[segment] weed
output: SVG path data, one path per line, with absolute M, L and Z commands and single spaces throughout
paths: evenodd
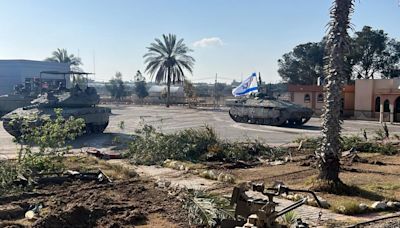
M 282 221 L 283 225 L 285 225 L 289 227 L 290 227 L 294 224 L 295 224 L 296 221 L 298 217 L 297 213 L 294 211 L 289 211 L 289 212 L 284 214 L 281 218 L 281 223 Z
M 333 205 L 333 211 L 334 211 L 341 214 L 350 215 L 354 215 L 358 214 L 365 213 L 359 206 L 359 202 L 357 201 L 349 200 L 345 200 L 347 201 L 343 201 L 335 202 L 335 205 Z
M 229 201 L 223 198 L 218 197 L 199 191 L 195 191 L 197 192 L 190 193 L 185 202 L 184 208 L 187 210 L 190 223 L 190 225 L 204 226 L 209 227 L 214 227 L 218 220 L 229 218 L 234 218 L 232 214 L 232 209 L 230 208 Z

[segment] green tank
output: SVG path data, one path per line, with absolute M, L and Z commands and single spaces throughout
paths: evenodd
M 249 96 L 250 97 L 227 100 L 227 104 L 230 108 L 229 113 L 230 117 L 236 122 L 275 126 L 292 125 L 303 125 L 312 117 L 313 113 L 312 109 L 295 104 L 290 102 L 277 99 L 271 96 L 267 96 L 259 92 L 258 94 Z
M 86 127 L 86 133 L 100 133 L 104 131 L 108 125 L 109 121 L 109 117 L 111 113 L 111 109 L 106 107 L 98 107 L 100 99 L 95 88 L 89 86 L 82 90 L 76 83 L 76 86 L 70 89 L 62 88 L 64 89 L 53 91 L 49 91 L 41 94 L 37 99 L 33 100 L 31 105 L 19 108 L 7 114 L 2 117 L 3 125 L 4 129 L 10 134 L 16 137 L 21 136 L 21 126 L 22 120 L 26 120 L 33 126 L 37 126 L 43 124 L 46 119 L 54 119 L 56 116 L 55 109 L 59 108 L 62 109 L 62 115 L 64 118 L 68 118 L 72 116 L 76 118 L 80 118 L 84 119 Z
M 1 95 L 0 98 L 0 117 L 20 107 L 26 106 L 30 104 L 30 102 L 35 98 L 33 97 L 20 94 L 9 94 L 7 95 Z

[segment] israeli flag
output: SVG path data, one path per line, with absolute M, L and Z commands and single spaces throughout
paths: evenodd
M 237 97 L 238 96 L 243 96 L 247 94 L 253 93 L 257 93 L 258 92 L 258 88 L 257 77 L 256 73 L 253 73 L 253 74 L 244 80 L 242 82 L 239 86 L 232 90 L 232 92 L 233 96 Z

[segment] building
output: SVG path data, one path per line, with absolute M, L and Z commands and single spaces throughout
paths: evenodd
M 70 71 L 70 66 L 66 63 L 62 63 L 41 61 L 25 60 L 0 60 L 0 94 L 6 94 L 12 92 L 15 85 L 23 83 L 27 80 L 32 79 L 39 78 L 40 72 L 45 71 L 49 71 L 66 72 Z M 43 74 L 44 79 L 62 79 L 65 77 L 62 75 L 55 75 Z M 68 87 L 70 82 L 69 77 L 66 82 Z
M 150 87 L 148 91 L 149 95 L 144 100 L 145 103 L 159 104 L 164 103 L 166 102 L 167 86 L 165 85 L 154 85 Z M 172 86 L 171 84 L 170 89 L 170 103 L 173 104 L 183 104 L 186 102 L 184 90 L 182 86 Z
M 313 109 L 314 113 L 317 115 L 321 115 L 323 111 L 324 99 L 324 92 L 322 86 L 314 85 L 288 85 L 288 95 L 285 96 L 290 97 L 290 101 L 297 104 Z M 341 112 L 343 117 L 351 117 L 354 115 L 355 99 L 355 85 L 347 85 L 343 87 L 342 96 L 342 107 Z
M 358 119 L 373 119 L 378 120 L 381 122 L 400 122 L 400 78 L 393 79 L 371 79 L 357 80 L 355 87 L 355 98 L 354 117 Z
M 400 78 L 396 78 L 392 79 L 364 79 L 356 80 L 354 85 L 347 85 L 343 88 L 342 95 L 342 115 L 350 118 L 366 120 L 376 120 L 382 122 L 400 122 Z M 288 93 L 291 101 L 293 102 L 313 109 L 316 114 L 318 115 L 322 113 L 324 98 L 323 86 L 311 85 L 288 85 Z

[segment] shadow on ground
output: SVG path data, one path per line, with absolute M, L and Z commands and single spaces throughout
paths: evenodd
M 96 134 L 84 135 L 80 137 L 79 137 L 74 141 L 71 144 L 72 148 L 75 149 L 79 149 L 85 147 L 92 147 L 100 149 L 103 148 L 111 148 L 116 150 L 125 149 L 130 141 L 134 139 L 134 136 L 128 134 L 120 133 L 99 133 L 101 134 Z

